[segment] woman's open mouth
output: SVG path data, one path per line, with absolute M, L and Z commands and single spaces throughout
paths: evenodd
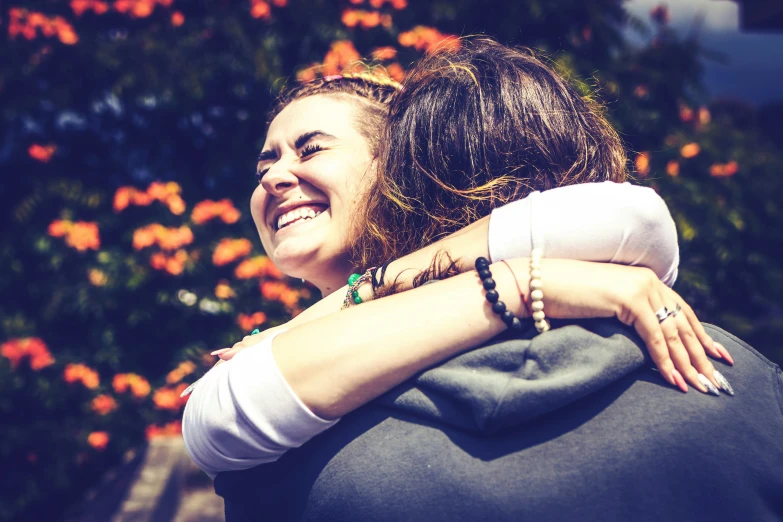
M 328 209 L 328 206 L 317 204 L 312 204 L 310 205 L 303 205 L 285 213 L 279 216 L 275 225 L 275 230 L 277 231 L 290 226 L 312 220 L 323 212 Z

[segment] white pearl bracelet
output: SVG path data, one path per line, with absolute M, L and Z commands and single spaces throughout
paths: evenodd
M 545 316 L 543 298 L 544 297 L 542 289 L 543 285 L 541 278 L 540 264 L 542 256 L 542 252 L 540 248 L 535 248 L 531 251 L 530 266 L 530 293 L 532 316 L 536 328 L 539 333 L 547 332 L 551 327 Z

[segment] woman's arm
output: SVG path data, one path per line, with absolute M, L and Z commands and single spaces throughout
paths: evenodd
M 186 443 L 195 461 L 209 473 L 245 468 L 274 460 L 287 449 L 298 446 L 332 424 L 328 421 L 355 409 L 422 370 L 489 340 L 506 327 L 490 309 L 475 271 L 431 285 L 370 302 L 294 328 L 279 335 L 274 341 L 251 346 L 203 377 L 187 405 L 182 425 Z M 712 379 L 714 369 L 704 355 L 703 347 L 678 341 L 677 328 L 684 334 L 686 326 L 694 326 L 689 335 L 707 345 L 713 344 L 685 303 L 646 269 L 575 261 L 544 259 L 541 267 L 546 279 L 545 300 L 549 317 L 572 318 L 615 316 L 635 327 L 647 344 L 664 378 L 672 385 L 684 387 L 680 371 L 696 388 L 705 391 L 696 377 L 700 371 Z M 511 272 L 503 263 L 491 266 L 501 298 L 518 317 L 526 315 L 516 284 L 526 285 L 527 260 L 510 260 Z M 285 385 L 296 399 L 282 400 L 269 390 L 278 381 L 262 379 L 274 362 Z M 680 303 L 686 311 L 674 322 L 659 324 L 654 313 L 663 303 Z M 303 419 L 307 429 L 303 431 L 287 427 L 292 414 L 279 409 L 294 400 L 294 416 Z
M 385 275 L 385 283 L 396 282 L 400 291 L 412 288 L 414 277 L 429 268 L 434 258 L 444 252 L 456 261 L 457 269 L 462 272 L 472 269 L 472 261 L 478 257 L 490 257 L 491 261 L 528 257 L 535 241 L 537 247 L 542 249 L 547 257 L 613 263 L 650 268 L 667 285 L 672 286 L 676 278 L 679 261 L 679 252 L 675 225 L 665 203 L 652 189 L 624 183 L 602 182 L 561 187 L 532 195 L 494 210 L 491 216 L 487 216 L 437 242 L 390 263 Z M 331 294 L 295 318 L 291 324 L 296 326 L 340 309 L 347 287 Z M 368 284 L 360 289 L 360 295 L 366 302 L 374 296 Z

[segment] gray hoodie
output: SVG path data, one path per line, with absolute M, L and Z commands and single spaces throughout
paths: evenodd
M 686 395 L 674 389 L 651 369 L 639 340 L 630 329 L 613 320 L 591 320 L 558 328 L 537 337 L 530 330 L 520 339 L 498 339 L 425 372 L 342 419 L 340 423 L 273 463 L 246 470 L 218 474 L 215 491 L 226 499 L 227 522 L 258 520 L 346 521 L 471 520 L 503 521 L 598 520 L 762 521 L 783 520 L 783 382 L 780 369 L 742 341 L 709 324 L 706 330 L 732 353 L 736 366 L 716 365 L 736 390 L 736 396 L 709 396 L 692 389 Z

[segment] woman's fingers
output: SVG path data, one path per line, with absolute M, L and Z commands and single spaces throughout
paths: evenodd
M 680 389 L 684 392 L 687 392 L 687 386 L 684 381 L 681 374 L 677 371 L 671 359 L 665 337 L 658 321 L 653 312 L 647 306 L 646 309 L 641 310 L 636 315 L 633 325 L 637 332 L 645 343 L 652 359 L 664 379 L 672 385 Z
M 695 368 L 697 372 L 705 376 L 714 387 L 716 391 L 720 386 L 714 375 L 715 369 L 712 363 L 705 352 L 706 348 L 698 336 L 693 330 L 692 326 L 684 314 L 680 312 L 671 317 L 678 330 L 680 339 L 686 350 L 690 360 L 690 364 Z M 711 387 L 707 386 L 711 393 L 715 393 Z
M 716 343 L 708 334 L 692 309 L 677 293 L 666 286 L 666 292 L 671 302 L 680 307 L 680 312 L 687 321 L 696 337 L 706 353 L 715 358 L 719 359 L 724 358 L 720 350 L 718 350 Z
M 662 329 L 666 340 L 670 355 L 675 367 L 682 375 L 691 386 L 704 393 L 709 393 L 709 387 L 699 378 L 699 373 L 693 365 L 689 353 L 686 349 L 681 339 L 676 317 L 670 315 L 660 323 Z

